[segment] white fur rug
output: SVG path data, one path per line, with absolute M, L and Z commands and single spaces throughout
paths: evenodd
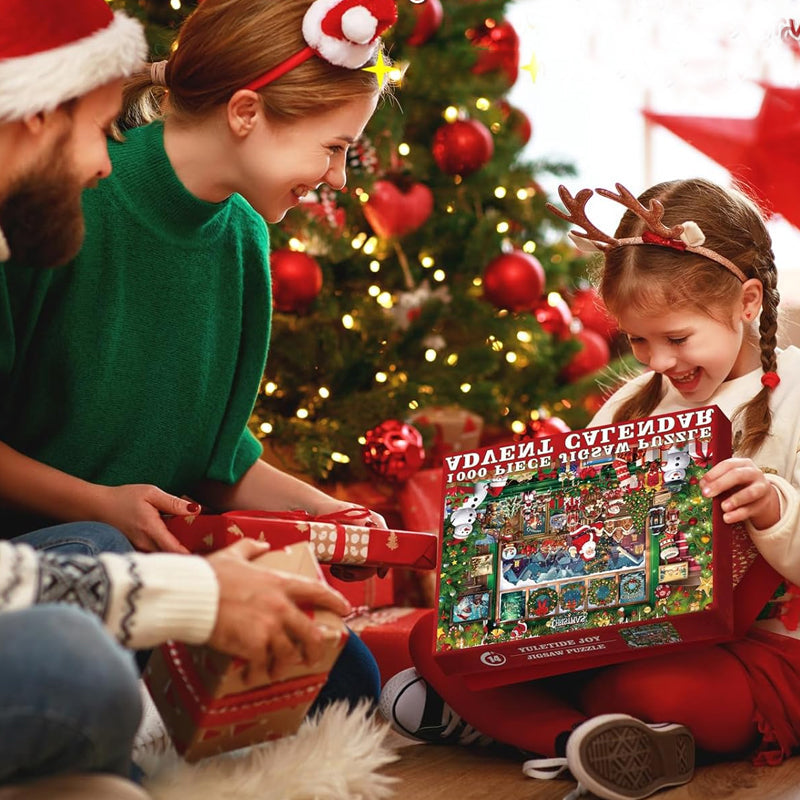
M 364 705 L 349 713 L 346 704 L 340 703 L 329 707 L 316 718 L 306 720 L 296 735 L 207 759 L 191 765 L 180 760 L 174 752 L 162 758 L 149 771 L 143 786 L 155 800 L 383 800 L 393 795 L 395 779 L 380 773 L 380 769 L 399 758 L 386 739 L 390 729 Z

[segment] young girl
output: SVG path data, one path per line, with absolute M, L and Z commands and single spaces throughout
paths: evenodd
M 787 582 L 800 582 L 800 541 L 797 536 L 800 426 L 793 387 L 800 377 L 800 350 L 776 348 L 778 296 L 771 242 L 758 209 L 740 193 L 697 179 L 658 184 L 636 199 L 618 185 L 618 193 L 597 192 L 628 207 L 613 238 L 599 231 L 586 217 L 584 207 L 592 192 L 586 189 L 573 199 L 562 186 L 561 195 L 571 214 L 556 212 L 585 229 L 577 235 L 605 253 L 599 292 L 630 341 L 635 356 L 649 369 L 611 396 L 592 422 L 594 426 L 715 403 L 734 423 L 735 456 L 712 467 L 700 482 L 707 498 L 727 494 L 721 505 L 726 523 L 743 523 L 756 548 Z M 413 630 L 412 645 L 417 669 L 394 676 L 384 689 L 381 706 L 398 729 L 428 740 L 476 739 L 476 731 L 548 758 L 526 762 L 526 772 L 537 777 L 551 776 L 567 766 L 582 787 L 603 798 L 643 798 L 662 787 L 687 782 L 692 776 L 696 748 L 716 758 L 738 756 L 754 750 L 756 764 L 777 764 L 800 746 L 800 648 L 796 605 L 783 603 L 783 615 L 756 623 L 742 640 L 535 682 L 470 693 L 456 677 L 442 675 L 431 655 L 431 620 Z
M 262 447 L 247 426 L 264 370 L 270 327 L 271 303 L 267 222 L 276 222 L 308 192 L 323 183 L 343 189 L 347 148 L 362 132 L 382 93 L 374 74 L 360 68 L 377 59 L 381 35 L 396 19 L 394 0 L 205 0 L 186 21 L 170 60 L 154 64 L 129 85 L 125 119 L 148 123 L 125 131 L 123 143 L 110 143 L 112 175 L 83 197 L 87 236 L 79 257 L 65 269 L 43 272 L 10 263 L 0 274 L 0 346 L 0 517 L 0 530 L 24 533 L 47 521 L 96 520 L 114 525 L 140 550 L 185 551 L 162 523 L 161 514 L 196 514 L 199 505 L 178 498 L 184 494 L 213 509 L 305 510 L 319 516 L 351 507 L 261 461 Z M 352 681 L 357 694 L 371 694 L 377 670 L 353 636 L 347 650 L 363 665 Z

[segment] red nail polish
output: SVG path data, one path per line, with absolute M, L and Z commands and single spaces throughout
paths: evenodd
M 192 514 L 196 514 L 200 512 L 201 507 L 198 503 L 189 503 L 187 507 L 188 511 Z

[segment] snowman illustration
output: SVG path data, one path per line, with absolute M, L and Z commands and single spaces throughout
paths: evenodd
M 661 469 L 664 484 L 672 491 L 678 491 L 681 485 L 686 479 L 686 468 L 690 465 L 691 459 L 689 453 L 673 446 L 666 453 L 662 458 Z
M 449 519 L 454 528 L 453 537 L 460 540 L 466 539 L 470 534 L 477 519 L 477 509 L 487 496 L 488 492 L 488 485 L 486 481 L 479 481 L 474 484 L 472 494 L 466 496 L 460 507 L 450 512 Z

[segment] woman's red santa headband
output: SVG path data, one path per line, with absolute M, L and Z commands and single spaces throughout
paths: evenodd
M 315 0 L 304 15 L 302 30 L 307 46 L 296 54 L 245 86 L 245 89 L 256 90 L 271 83 L 315 55 L 333 64 L 352 69 L 360 68 L 371 60 L 377 50 L 380 36 L 397 21 L 397 8 L 394 0 Z

